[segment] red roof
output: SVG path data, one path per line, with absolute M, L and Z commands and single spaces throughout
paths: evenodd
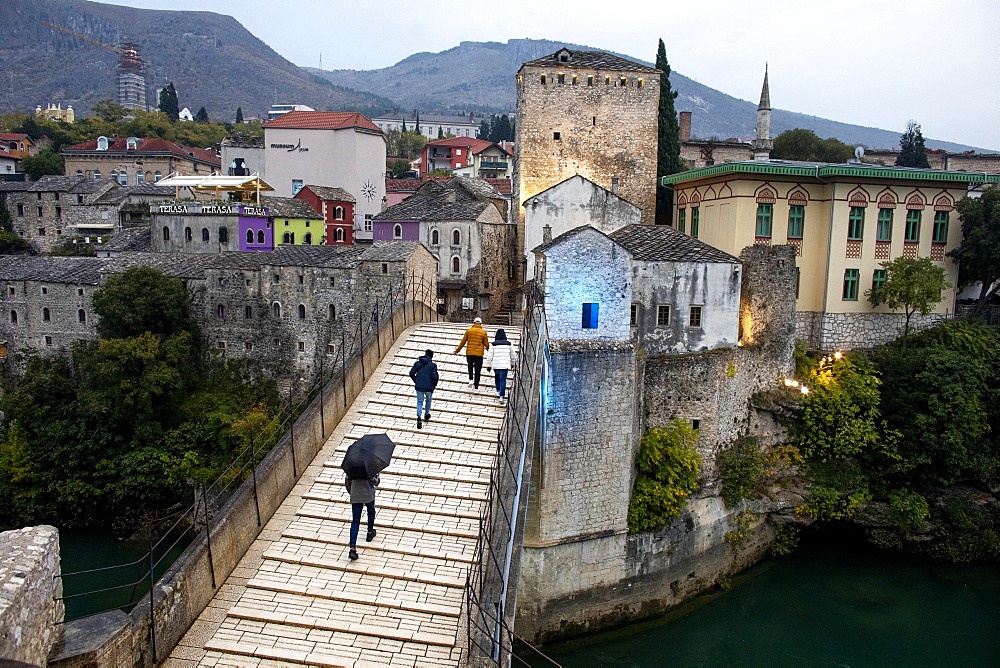
M 216 154 L 214 150 L 183 146 L 161 138 L 147 138 L 141 139 L 136 149 L 127 149 L 127 138 L 109 138 L 107 152 L 128 152 L 133 154 L 150 153 L 169 153 L 180 157 L 194 159 L 211 164 L 217 167 L 221 167 L 221 160 Z M 82 143 L 64 148 L 64 152 L 83 151 L 97 151 L 98 138 L 96 138 Z
M 474 155 L 496 144 L 486 140 L 470 137 L 454 137 L 427 142 L 426 146 L 431 147 L 468 147 Z
M 27 139 L 31 140 L 27 134 L 9 133 L 0 133 L 0 140 L 5 141 L 18 141 Z
M 265 128 L 294 129 L 338 129 L 361 128 L 381 132 L 379 128 L 361 113 L 351 112 L 291 111 L 265 123 Z
M 512 180 L 505 178 L 483 178 L 482 180 L 492 186 L 502 195 L 512 195 Z

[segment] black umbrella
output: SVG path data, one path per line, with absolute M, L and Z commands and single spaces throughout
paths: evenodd
M 370 479 L 388 466 L 391 460 L 395 445 L 385 432 L 380 434 L 367 434 L 350 445 L 345 454 L 341 467 L 350 479 Z

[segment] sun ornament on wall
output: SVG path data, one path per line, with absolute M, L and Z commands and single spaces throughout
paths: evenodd
M 376 194 L 376 190 L 374 185 L 369 181 L 371 180 L 367 180 L 362 187 L 362 192 L 365 197 L 370 201 L 374 201 Z

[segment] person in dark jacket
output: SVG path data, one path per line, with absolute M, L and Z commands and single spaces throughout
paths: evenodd
M 349 557 L 351 561 L 358 559 L 356 547 L 363 507 L 367 509 L 367 521 L 368 529 L 365 542 L 369 542 L 377 535 L 374 527 L 375 515 L 375 490 L 379 483 L 379 474 L 371 479 L 354 479 L 345 476 L 345 487 L 349 493 L 352 506 L 352 522 L 350 530 Z
M 429 421 L 431 417 L 431 404 L 432 394 L 439 380 L 437 366 L 432 360 L 433 350 L 427 349 L 424 355 L 417 359 L 408 374 L 415 384 L 416 396 L 417 428 L 422 428 L 422 421 Z

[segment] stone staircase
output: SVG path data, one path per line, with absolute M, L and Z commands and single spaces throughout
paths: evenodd
M 478 535 L 478 522 L 496 452 L 496 440 L 505 407 L 496 401 L 491 374 L 485 373 L 478 394 L 467 386 L 465 357 L 452 354 L 467 325 L 435 323 L 415 326 L 402 334 L 339 426 L 210 605 L 172 653 L 164 666 L 459 666 L 465 661 L 464 624 L 459 623 L 464 603 L 466 578 Z M 397 445 L 391 466 L 383 472 L 377 497 L 376 538 L 364 543 L 365 517 L 358 546 L 360 558 L 352 563 L 347 555 L 351 511 L 339 464 L 348 445 L 363 434 L 385 431 Z M 433 397 L 432 420 L 416 429 L 415 396 L 407 371 L 426 348 L 434 349 L 441 379 Z M 520 328 L 512 326 L 506 333 L 516 346 Z

